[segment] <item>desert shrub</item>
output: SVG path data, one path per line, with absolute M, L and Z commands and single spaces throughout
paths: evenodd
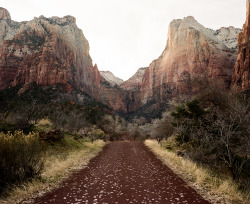
M 21 131 L 17 131 L 13 134 L 9 133 L 5 134 L 0 132 L 0 194 L 9 187 L 15 184 L 19 184 L 26 181 L 30 180 L 30 179 L 39 177 L 43 168 L 42 153 L 42 148 L 39 140 L 39 136 L 37 134 L 33 133 L 26 135 Z
M 70 105 L 69 103 L 67 104 L 53 104 L 51 107 L 50 113 L 49 113 L 48 117 L 52 123 L 54 129 L 59 130 L 67 131 L 73 133 L 77 133 L 81 130 L 86 129 L 92 125 L 86 119 L 84 110 L 82 108 L 75 105 Z
M 110 115 L 105 115 L 102 119 L 97 125 L 100 129 L 104 131 L 105 134 L 109 136 L 110 140 L 111 141 L 118 140 L 122 140 L 124 135 L 128 134 L 127 133 L 127 122 L 123 119 L 117 116 L 114 117 Z
M 143 128 L 145 127 L 145 125 L 141 126 L 136 123 L 128 123 L 127 130 L 128 139 L 130 140 L 137 141 L 143 141 L 148 137 L 149 137 L 147 128 Z
M 10 131 L 14 132 L 16 130 L 22 130 L 26 133 L 30 132 L 34 126 L 34 125 L 38 123 L 38 121 L 44 118 L 47 113 L 47 106 L 43 104 L 40 104 L 37 100 L 33 100 L 28 102 L 24 101 L 20 101 L 20 97 L 19 99 L 12 98 L 14 99 L 7 100 L 7 99 L 1 102 L 0 103 L 1 107 L 0 114 L 0 131 L 6 132 Z
M 10 119 L 15 125 L 15 130 L 22 130 L 26 133 L 28 133 L 33 130 L 32 129 L 40 120 L 44 118 L 47 113 L 47 109 L 46 105 L 42 104 L 40 104 L 35 100 L 34 100 L 29 103 L 28 104 L 24 102 L 20 103 L 18 108 L 11 118 Z
M 173 135 L 174 129 L 173 125 L 172 124 L 172 119 L 170 114 L 168 113 L 170 112 L 165 112 L 162 117 L 161 119 L 157 119 L 153 121 L 153 127 L 151 133 L 151 137 L 155 139 L 160 139 L 158 140 L 166 139 L 171 136 Z
M 106 134 L 113 134 L 115 132 L 116 126 L 115 126 L 116 124 L 115 119 L 110 115 L 105 115 L 98 125 L 99 128 L 103 130 Z
M 75 91 L 74 89 L 71 95 L 67 94 L 63 85 L 58 85 L 55 87 L 40 87 L 33 83 L 28 90 L 21 94 L 17 94 L 21 87 L 20 86 L 0 91 L 0 132 L 5 132 L 18 130 L 22 130 L 26 133 L 33 131 L 35 126 L 41 119 L 46 118 L 50 119 L 54 126 L 54 129 L 59 129 L 75 133 L 89 125 L 96 125 L 103 117 L 107 113 L 111 113 L 110 109 L 106 106 L 96 101 L 82 92 Z
M 172 118 L 173 116 L 173 121 L 172 123 L 176 130 L 177 135 L 176 140 L 177 140 L 179 144 L 190 142 L 192 136 L 192 139 L 196 139 L 193 137 L 196 133 L 198 128 L 199 128 L 201 124 L 201 120 L 200 120 L 206 113 L 206 111 L 200 106 L 200 102 L 196 99 L 190 101 L 185 104 L 182 104 L 176 107 L 176 110 L 171 113 Z
M 134 141 L 139 140 L 144 140 L 143 135 L 141 133 L 139 126 L 136 126 L 134 130 L 130 133 Z
M 94 129 L 88 133 L 88 137 L 90 138 L 92 143 L 96 140 L 100 139 L 105 140 L 105 136 L 106 136 L 104 132 L 100 129 Z

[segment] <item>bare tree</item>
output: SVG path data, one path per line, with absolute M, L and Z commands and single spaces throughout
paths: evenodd
M 231 172 L 232 176 L 235 180 L 239 180 L 243 167 L 250 158 L 250 149 L 249 142 L 250 144 L 249 126 L 250 128 L 249 119 L 249 100 L 243 95 L 235 95 L 222 90 L 213 84 L 207 87 L 203 87 L 203 91 L 198 94 L 198 100 L 193 100 L 181 106 L 177 107 L 175 112 L 171 114 L 174 118 L 174 121 L 178 136 L 177 138 L 183 143 L 187 143 L 193 147 L 193 157 L 201 161 L 209 162 L 213 161 L 214 162 L 223 161 Z

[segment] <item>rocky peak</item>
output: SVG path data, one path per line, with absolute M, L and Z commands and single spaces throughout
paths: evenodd
M 120 85 L 120 87 L 126 90 L 139 90 L 140 88 L 143 76 L 147 68 L 146 66 L 146 68 L 142 68 L 138 69 L 136 73 L 129 79 Z
M 195 89 L 192 85 L 192 78 L 197 77 L 206 73 L 208 77 L 215 78 L 222 80 L 227 88 L 230 86 L 233 69 L 235 63 L 236 57 L 235 51 L 229 48 L 230 46 L 226 44 L 226 38 L 235 39 L 237 35 L 236 30 L 234 33 L 233 28 L 225 29 L 226 34 L 221 30 L 215 35 L 216 32 L 203 26 L 192 17 L 187 17 L 183 19 L 174 20 L 170 23 L 168 31 L 168 38 L 166 47 L 161 56 L 157 60 L 153 61 L 149 67 L 145 72 L 142 81 L 141 89 L 142 101 L 144 104 L 153 99 L 160 102 L 165 101 L 174 97 L 183 96 L 191 94 Z
M 108 71 L 100 71 L 100 75 L 113 86 L 118 85 L 118 86 L 123 83 L 123 80 L 115 76 L 112 72 Z
M 210 40 L 211 40 L 229 48 L 233 51 L 237 51 L 237 37 L 238 35 L 241 31 L 241 29 L 233 27 L 234 26 L 227 27 L 223 27 L 217 30 L 214 30 L 206 28 L 202 25 L 192 16 L 189 16 L 183 19 L 173 20 L 170 25 L 174 26 L 175 29 L 185 29 L 193 29 L 202 33 Z
M 215 36 L 215 31 L 211 29 L 208 29 L 199 23 L 194 17 L 190 16 L 183 19 L 174 20 L 170 23 L 169 28 L 168 36 L 168 40 L 170 40 L 167 44 L 167 48 L 171 46 L 183 46 L 183 44 L 181 44 L 186 37 L 190 38 L 191 37 L 199 38 L 202 36 L 208 40 L 209 42 L 213 42 L 216 47 L 217 45 L 218 49 L 221 49 L 226 48 L 222 41 Z M 177 37 L 178 34 L 178 39 Z
M 100 75 L 97 66 L 93 66 L 92 60 L 89 54 L 89 44 L 82 32 L 82 30 L 77 27 L 75 18 L 71 16 L 66 16 L 62 18 L 56 17 L 48 18 L 41 16 L 30 21 L 21 22 L 9 21 L 0 21 L 0 89 L 2 89 L 18 85 L 22 85 L 27 88 L 33 82 L 43 86 L 52 86 L 58 84 L 66 84 L 85 92 L 97 99 L 99 98 L 100 84 Z M 0 14 L 4 14 L 3 9 Z
M 241 31 L 241 29 L 231 26 L 229 27 L 223 27 L 218 30 L 214 31 L 213 32 L 216 37 L 220 40 L 221 40 L 223 44 L 227 46 L 229 48 L 237 52 L 238 45 L 237 38 L 238 35 Z
M 42 16 L 39 17 L 39 19 L 41 19 L 49 21 L 52 23 L 57 24 L 61 26 L 63 26 L 67 25 L 71 23 L 75 24 L 76 22 L 76 18 L 72 16 L 69 15 L 65 16 L 62 18 L 55 16 L 54 16 L 50 18 L 46 18 L 46 17 L 42 15 Z
M 11 18 L 10 14 L 7 9 L 0 7 L 0 20 L 11 20 Z

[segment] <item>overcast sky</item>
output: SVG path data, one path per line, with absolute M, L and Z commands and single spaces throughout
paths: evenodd
M 241 28 L 246 18 L 246 0 L 66 0 L 0 0 L 0 6 L 6 8 L 11 14 L 12 20 L 19 21 L 30 20 L 41 15 L 48 17 L 55 16 L 62 17 L 66 15 L 71 15 L 76 17 L 78 27 L 81 28 L 90 45 L 90 53 L 93 60 L 98 66 L 100 70 L 109 70 L 119 77 L 126 80 L 136 72 L 138 68 L 148 66 L 154 59 L 158 58 L 164 49 L 167 39 L 168 25 L 174 19 L 179 19 L 188 16 L 194 16 L 196 20 L 206 27 L 214 29 L 230 26 Z

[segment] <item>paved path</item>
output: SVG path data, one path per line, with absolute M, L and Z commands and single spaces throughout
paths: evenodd
M 96 157 L 90 161 L 88 167 L 74 174 L 66 181 L 62 183 L 61 187 L 49 193 L 42 197 L 35 200 L 34 204 L 44 204 L 49 203 L 58 204 L 62 204 L 66 203 L 71 204 L 78 204 L 82 203 L 95 204 L 102 204 L 106 203 L 110 204 L 123 203 L 121 204 L 137 203 L 158 204 L 156 203 L 171 204 L 182 204 L 186 203 L 191 204 L 198 203 L 207 204 L 210 203 L 204 200 L 180 178 L 175 174 L 159 160 L 155 156 L 142 142 L 115 142 L 105 146 L 103 151 Z

